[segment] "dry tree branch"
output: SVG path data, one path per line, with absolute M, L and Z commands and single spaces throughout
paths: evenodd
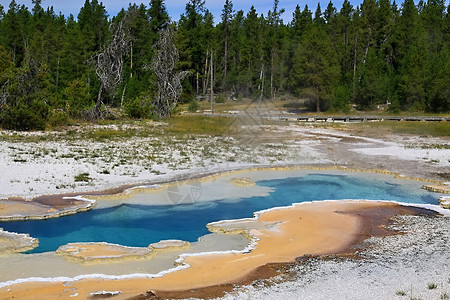
M 156 52 L 151 64 L 151 68 L 157 77 L 158 89 L 158 95 L 154 102 L 155 112 L 160 118 L 165 118 L 169 117 L 179 100 L 182 90 L 181 81 L 191 72 L 185 71 L 177 72 L 174 70 L 179 58 L 179 53 L 174 43 L 173 38 L 174 33 L 172 28 L 170 26 L 160 32 L 160 38 L 155 46 Z
M 123 82 L 123 57 L 128 52 L 130 45 L 130 24 L 135 15 L 135 10 L 129 10 L 121 21 L 117 24 L 110 24 L 110 31 L 112 34 L 112 38 L 108 45 L 100 52 L 91 57 L 90 63 L 94 65 L 96 69 L 96 74 L 101 82 L 97 98 L 96 105 L 93 109 L 85 115 L 89 119 L 97 119 L 103 117 L 103 112 L 100 110 L 103 103 L 104 92 L 114 95 L 117 91 L 117 87 Z

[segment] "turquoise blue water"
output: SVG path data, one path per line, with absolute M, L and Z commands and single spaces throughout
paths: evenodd
M 374 180 L 371 176 L 338 175 L 312 173 L 305 176 L 260 181 L 256 184 L 273 188 L 269 196 L 263 197 L 254 197 L 233 201 L 227 199 L 211 202 L 202 202 L 188 205 L 166 206 L 123 205 L 111 208 L 94 210 L 70 216 L 40 221 L 31 221 L 0 223 L 0 227 L 10 232 L 27 233 L 31 236 L 39 239 L 39 246 L 30 253 L 54 251 L 60 246 L 72 242 L 107 242 L 130 246 L 146 247 L 151 243 L 166 239 L 179 239 L 193 242 L 203 235 L 207 234 L 206 224 L 215 221 L 249 217 L 253 217 L 253 212 L 274 207 L 285 206 L 295 203 L 317 200 L 347 199 L 387 200 L 411 203 L 419 203 L 438 204 L 439 194 L 430 193 L 420 189 L 385 181 L 380 179 Z

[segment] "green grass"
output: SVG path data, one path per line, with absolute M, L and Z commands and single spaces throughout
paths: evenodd
M 69 141 L 88 140 L 104 142 L 129 139 L 135 137 L 165 137 L 190 135 L 194 137 L 198 135 L 227 136 L 233 136 L 243 130 L 237 126 L 246 125 L 256 125 L 287 124 L 286 122 L 267 120 L 261 120 L 257 118 L 238 118 L 234 116 L 226 117 L 207 117 L 203 115 L 175 115 L 170 119 L 155 123 L 148 120 L 138 120 L 124 119 L 98 122 L 99 126 L 112 125 L 118 126 L 114 128 L 98 128 L 90 127 L 91 123 L 80 123 L 72 128 L 61 127 L 57 134 L 50 132 L 39 135 L 24 135 L 20 133 L 9 135 L 0 134 L 0 141 L 17 142 L 27 142 L 34 143 L 44 141 L 57 141 L 64 140 Z M 373 134 L 379 136 L 385 134 L 410 134 L 422 136 L 431 136 L 440 137 L 449 136 L 450 128 L 450 122 L 409 122 L 386 121 L 380 122 L 354 123 L 350 124 L 344 123 L 316 123 L 312 126 L 342 130 L 351 130 L 363 134 Z M 442 147 L 448 150 L 448 145 L 429 145 L 433 148 Z M 234 104 L 226 103 L 231 106 L 246 106 L 241 103 Z M 282 105 L 287 103 L 280 101 Z
M 85 172 L 86 173 L 81 173 L 75 176 L 74 178 L 75 182 L 88 182 L 92 180 L 92 179 L 89 175 L 89 173 Z
M 98 141 L 110 140 L 126 138 L 130 138 L 134 136 L 135 136 L 135 130 L 125 130 L 103 129 L 95 129 L 97 130 L 89 131 L 87 134 L 87 138 Z
M 384 121 L 382 122 L 369 122 L 365 123 L 353 124 L 353 126 L 359 126 L 358 130 L 359 129 L 363 131 L 367 130 L 370 131 L 375 131 L 380 133 L 393 134 L 409 134 L 423 136 L 433 136 L 437 137 L 448 136 L 450 135 L 450 122 L 416 122 L 406 121 L 402 122 L 396 121 Z
M 437 284 L 433 283 L 428 283 L 427 285 L 428 289 L 433 290 L 431 289 L 436 289 L 438 287 Z

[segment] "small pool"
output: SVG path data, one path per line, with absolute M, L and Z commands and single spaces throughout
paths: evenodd
M 370 176 L 363 173 L 333 174 L 314 172 L 309 172 L 299 176 L 291 176 L 284 178 L 257 180 L 256 185 L 271 188 L 267 196 L 256 196 L 238 199 L 231 199 L 225 198 L 215 201 L 206 201 L 181 205 L 147 205 L 123 204 L 113 207 L 98 209 L 70 216 L 40 221 L 31 221 L 0 223 L 0 228 L 11 232 L 26 233 L 35 238 L 39 238 L 39 246 L 28 253 L 38 253 L 56 250 L 59 246 L 73 242 L 107 242 L 130 246 L 146 247 L 151 243 L 166 239 L 179 239 L 192 242 L 208 233 L 206 224 L 218 220 L 252 217 L 254 212 L 274 207 L 287 206 L 293 203 L 322 200 L 359 199 L 396 201 L 400 202 L 438 205 L 439 194 L 432 193 L 422 190 L 419 183 L 415 183 L 413 189 L 410 185 L 398 183 L 402 180 L 395 180 L 390 176 Z M 153 197 L 150 192 L 147 197 Z

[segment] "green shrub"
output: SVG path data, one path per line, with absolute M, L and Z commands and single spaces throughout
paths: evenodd
M 345 86 L 340 85 L 336 88 L 334 92 L 331 105 L 332 110 L 336 111 L 337 112 L 342 112 L 346 113 L 350 111 L 349 101 L 351 97 L 351 91 Z
M 86 84 L 86 81 L 81 79 L 75 79 L 69 83 L 67 88 L 64 90 L 65 102 L 65 109 L 67 113 L 71 116 L 76 117 L 81 117 L 84 110 L 91 108 L 94 104 L 93 100 L 89 94 L 89 90 Z
M 393 102 L 389 105 L 388 110 L 389 112 L 394 114 L 398 114 L 401 110 L 400 104 L 397 98 L 395 98 L 391 101 Z
M 75 176 L 74 178 L 75 182 L 88 182 L 92 180 L 92 179 L 89 175 L 89 173 L 85 172 L 86 173 L 81 173 Z
M 135 98 L 126 102 L 125 101 L 124 109 L 125 107 L 125 112 L 132 118 L 140 119 L 149 117 L 152 115 L 153 107 L 151 103 L 149 98 L 145 96 L 141 96 L 136 98 Z
M 432 290 L 430 289 L 436 289 L 438 287 L 437 284 L 433 283 L 428 283 L 427 285 L 428 289 Z
M 224 103 L 225 101 L 225 95 L 223 94 L 217 94 L 217 96 L 215 98 L 215 102 L 218 103 Z
M 34 105 L 25 105 L 21 100 L 17 105 L 13 106 L 6 107 L 2 112 L 2 126 L 7 129 L 16 130 L 41 130 L 45 129 L 46 122 L 45 118 L 48 111 L 48 107 L 44 104 L 39 102 L 40 101 L 35 101 Z
M 188 111 L 191 112 L 195 112 L 200 109 L 200 104 L 195 100 L 191 100 L 188 107 Z
M 184 103 L 188 103 L 193 100 L 195 100 L 195 94 L 194 89 L 190 82 L 189 81 L 189 76 L 185 78 L 182 83 L 182 92 L 180 96 L 180 100 L 179 103 L 184 104 Z
M 67 113 L 63 111 L 59 110 L 53 110 L 50 115 L 48 119 L 48 123 L 52 126 L 60 126 L 67 125 L 69 118 Z

